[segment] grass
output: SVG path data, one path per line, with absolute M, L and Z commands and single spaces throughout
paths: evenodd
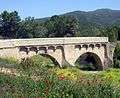
M 0 58 L 0 67 L 13 68 L 19 67 L 18 66 L 20 62 L 14 58 L 10 57 L 12 58 L 8 57 L 10 58 Z
M 108 69 L 104 71 L 94 73 L 90 72 L 89 73 L 87 72 L 82 71 L 74 67 L 61 68 L 53 66 L 53 62 L 49 59 L 44 57 L 38 56 L 34 56 L 34 57 L 27 59 L 20 64 L 10 60 L 6 60 L 0 59 L 0 62 L 5 62 L 5 64 L 10 64 L 12 67 L 12 62 L 17 65 L 13 67 L 18 69 L 18 65 L 21 71 L 21 75 L 19 76 L 4 74 L 1 73 L 0 76 L 0 98 L 120 98 L 120 69 Z

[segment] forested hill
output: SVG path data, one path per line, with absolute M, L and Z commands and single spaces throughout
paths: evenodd
M 116 24 L 120 24 L 120 10 L 116 10 L 106 9 L 98 9 L 98 10 L 86 12 L 82 11 L 77 11 L 68 13 L 65 15 L 71 15 L 76 17 L 82 22 L 89 22 L 94 23 L 100 25 L 109 25 Z
M 58 16 L 74 16 L 77 20 L 78 18 L 79 24 L 79 28 L 78 32 L 79 30 L 78 36 L 102 36 L 100 35 L 109 36 L 107 35 L 101 34 L 101 32 L 105 32 L 106 34 L 106 28 L 107 26 L 107 30 L 109 26 L 110 27 L 116 26 L 120 28 L 120 10 L 103 9 L 102 9 L 98 9 L 94 11 L 87 11 L 89 12 L 81 11 L 77 11 L 71 12 L 64 14 Z M 46 17 L 48 18 L 39 19 L 35 19 L 40 22 L 44 22 L 52 18 L 50 17 Z M 108 30 L 108 33 L 109 32 L 112 30 Z M 120 37 L 118 36 L 119 38 L 117 39 L 120 39 Z
M 77 18 L 78 18 L 80 22 L 84 24 L 85 23 L 92 23 L 98 25 L 103 25 L 103 26 L 107 25 L 107 26 L 115 24 L 120 24 L 120 10 L 116 10 L 106 9 L 98 9 L 94 11 L 87 11 L 89 12 L 82 11 L 78 11 L 70 12 L 62 15 L 70 16 L 69 15 L 76 17 Z M 49 17 L 45 18 L 37 19 L 39 21 L 43 21 L 43 22 L 51 18 Z

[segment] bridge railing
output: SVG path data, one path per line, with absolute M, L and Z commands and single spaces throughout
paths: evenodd
M 53 45 L 57 44 L 61 45 L 68 44 L 72 44 L 87 43 L 97 43 L 108 42 L 108 37 L 65 37 L 67 38 L 63 37 L 65 38 L 39 38 L 25 39 L 14 39 L 0 40 L 0 48 L 11 47 L 27 46 L 36 45 Z

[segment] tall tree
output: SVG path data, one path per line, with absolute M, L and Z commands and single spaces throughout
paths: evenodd
M 22 20 L 20 27 L 18 31 L 17 38 L 33 38 L 46 37 L 46 33 L 47 31 L 45 27 L 44 28 L 43 24 L 40 24 L 42 23 L 37 21 L 33 18 L 35 17 L 30 17 L 26 18 L 23 22 Z
M 120 68 L 120 44 L 117 44 L 114 52 L 114 67 L 119 68 Z
M 78 29 L 78 20 L 75 18 L 71 16 L 60 16 L 54 15 L 56 16 L 53 16 L 49 19 L 51 20 L 48 20 L 45 24 L 46 27 L 48 31 L 47 36 L 50 37 L 60 37 L 71 36 L 75 36 Z
M 2 23 L 1 26 L 1 35 L 5 38 L 16 38 L 17 33 L 19 28 L 19 24 L 21 20 L 19 16 L 18 17 L 18 12 L 14 11 L 15 12 L 11 12 L 3 11 L 5 12 L 1 13 L 0 18 Z
M 120 41 L 120 27 L 118 27 L 118 39 L 116 39 Z
M 101 34 L 98 36 L 102 36 L 109 37 L 109 41 L 112 42 L 116 42 L 118 37 L 118 27 L 114 26 L 110 26 L 112 27 L 106 27 L 106 28 L 101 30 Z
M 29 18 L 25 18 L 25 20 L 21 21 L 19 30 L 18 31 L 17 38 L 33 38 L 34 27 L 33 23 L 34 25 L 34 18 L 32 17 L 27 17 Z

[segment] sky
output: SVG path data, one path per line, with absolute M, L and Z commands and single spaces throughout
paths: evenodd
M 79 11 L 92 11 L 97 9 L 106 8 L 117 10 L 120 10 L 120 0 L 0 0 L 0 13 L 4 11 L 4 10 L 11 11 L 18 11 L 19 14 L 23 19 L 29 16 L 37 18 L 49 17 L 55 15 L 63 14 L 69 12 L 81 10 Z

